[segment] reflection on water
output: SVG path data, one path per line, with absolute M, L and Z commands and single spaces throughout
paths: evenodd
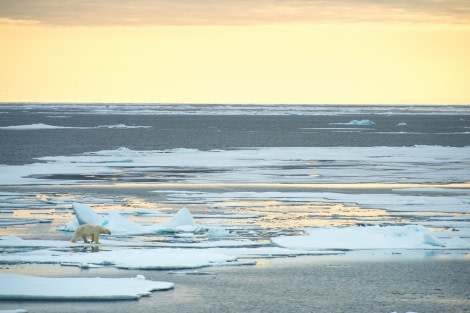
M 58 193 L 18 194 L 14 197 L 3 197 L 4 207 L 9 209 L 0 212 L 0 222 L 8 220 L 14 222 L 0 229 L 0 236 L 15 235 L 27 239 L 45 239 L 70 240 L 72 233 L 58 232 L 57 228 L 64 225 L 74 217 L 71 204 L 75 202 L 88 203 L 99 214 L 107 214 L 112 211 L 118 212 L 133 222 L 146 225 L 160 223 L 167 220 L 183 206 L 187 207 L 193 215 L 197 223 L 208 228 L 219 227 L 225 229 L 236 238 L 242 238 L 260 241 L 265 241 L 274 236 L 302 233 L 302 229 L 311 227 L 368 225 L 416 222 L 424 217 L 411 214 L 397 214 L 382 208 L 364 208 L 357 205 L 335 202 L 314 201 L 312 197 L 303 199 L 279 198 L 275 200 L 262 194 L 249 198 L 220 193 L 216 197 L 196 198 L 199 194 L 195 192 L 195 198 L 178 202 L 170 192 L 156 193 L 150 192 L 142 193 L 141 188 L 131 189 L 125 188 L 115 193 L 120 194 L 125 191 L 126 196 L 111 195 L 101 192 L 100 194 L 85 192 L 76 194 Z M 166 242 L 178 240 L 186 242 L 207 240 L 207 238 L 188 237 L 184 238 L 172 235 L 147 236 L 139 239 L 148 242 Z M 131 191 L 141 194 L 148 198 L 129 196 Z M 110 189 L 104 188 L 99 191 L 105 191 Z M 19 207 L 18 203 L 26 204 Z

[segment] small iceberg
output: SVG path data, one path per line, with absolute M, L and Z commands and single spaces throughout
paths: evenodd
M 0 300 L 65 300 L 69 301 L 84 300 L 136 300 L 143 296 L 148 296 L 152 291 L 163 290 L 168 290 L 174 288 L 174 283 L 168 282 L 162 282 L 146 280 L 143 275 L 138 275 L 133 278 L 102 278 L 98 277 L 94 278 L 54 278 L 13 274 L 0 274 Z

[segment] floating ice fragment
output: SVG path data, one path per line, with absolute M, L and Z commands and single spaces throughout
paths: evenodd
M 99 225 L 103 226 L 108 223 L 107 222 L 104 217 L 101 216 L 96 213 L 90 206 L 83 204 L 74 203 L 72 206 L 73 209 L 76 217 L 79 223 L 79 225 L 88 224 Z
M 235 235 L 226 229 L 221 227 L 215 227 L 217 228 L 212 228 L 208 230 L 208 237 L 211 238 L 221 238 L 234 237 Z
M 170 282 L 161 282 L 145 280 L 142 275 L 132 278 L 52 278 L 12 274 L 0 274 L 0 299 L 17 300 L 125 300 L 138 299 L 143 296 L 148 296 L 152 291 L 161 290 L 166 290 L 174 288 L 174 284 Z
M 184 207 L 178 211 L 171 219 L 165 222 L 159 224 L 159 227 L 164 228 L 173 228 L 184 225 L 196 226 L 196 224 L 193 217 L 189 211 L 186 207 Z
M 418 225 L 409 225 L 407 226 L 388 226 L 382 227 L 378 226 L 362 227 L 340 227 L 314 228 L 306 231 L 307 236 L 284 236 L 271 239 L 272 244 L 278 246 L 293 249 L 303 249 L 307 250 L 324 249 L 427 249 L 444 248 L 448 245 L 434 236 L 425 227 Z M 466 243 L 466 247 L 470 248 L 470 243 Z M 452 242 L 456 242 L 455 238 Z M 464 244 L 460 241 L 459 244 Z
M 53 129 L 72 128 L 70 127 L 49 125 L 41 123 L 34 123 L 36 124 L 24 125 L 18 125 L 12 126 L 0 127 L 0 129 L 17 130 L 30 130 L 49 129 Z
M 375 125 L 375 122 L 374 122 L 370 120 L 367 119 L 363 120 L 352 120 L 346 123 L 335 123 L 333 124 L 346 125 L 365 126 L 371 125 Z

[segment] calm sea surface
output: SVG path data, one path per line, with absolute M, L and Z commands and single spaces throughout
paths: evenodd
M 230 149 L 244 147 L 332 147 L 336 146 L 355 147 L 432 145 L 453 146 L 459 147 L 470 145 L 470 111 L 460 109 L 451 114 L 447 110 L 443 113 L 436 109 L 432 112 L 424 112 L 402 113 L 400 109 L 389 113 L 370 109 L 363 113 L 358 110 L 352 115 L 343 107 L 316 115 L 312 112 L 294 111 L 289 115 L 280 115 L 270 114 L 266 109 L 253 112 L 247 109 L 235 112 L 229 111 L 224 114 L 212 114 L 208 111 L 198 112 L 189 111 L 185 112 L 175 111 L 170 114 L 163 114 L 156 110 L 144 114 L 134 111 L 115 110 L 108 114 L 92 112 L 87 114 L 86 107 L 77 113 L 66 105 L 52 109 L 47 106 L 21 107 L 8 106 L 3 108 L 0 104 L 0 164 L 17 164 L 34 163 L 36 157 L 80 154 L 86 152 L 115 149 L 125 147 L 134 150 L 159 150 L 177 148 L 191 148 L 203 150 L 220 149 Z M 12 130 L 4 127 L 23 125 L 41 124 L 52 126 L 70 128 L 46 129 Z M 353 120 L 360 121 L 364 120 L 373 121 L 374 125 L 348 125 Z

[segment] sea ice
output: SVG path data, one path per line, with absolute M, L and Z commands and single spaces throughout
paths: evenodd
M 18 245 L 18 247 L 32 247 L 34 243 L 41 247 L 49 247 L 49 248 L 30 251 L 24 250 L 24 251 L 0 254 L 0 263 L 7 264 L 28 263 L 73 265 L 86 268 L 97 266 L 109 266 L 126 269 L 164 270 L 185 269 L 198 268 L 217 265 L 229 264 L 238 264 L 236 257 L 212 251 L 208 249 L 198 249 L 160 248 L 156 247 L 143 249 L 143 247 L 132 248 L 126 247 L 119 247 L 119 242 L 110 242 L 110 245 L 104 245 L 106 250 L 98 250 L 98 253 L 93 253 L 93 249 L 98 247 L 95 245 L 89 245 L 91 252 L 87 250 L 87 246 L 81 245 L 84 249 L 80 251 L 70 251 L 63 248 L 70 247 L 71 243 L 63 241 L 54 241 L 50 240 L 43 243 L 36 241 L 27 245 Z M 11 241 L 9 237 L 0 237 L 0 246 L 11 247 L 19 241 L 17 240 Z M 24 242 L 32 242 L 29 240 L 24 240 Z M 52 246 L 57 243 L 56 247 Z M 57 249 L 60 246 L 61 250 Z
M 51 129 L 57 129 L 74 128 L 72 127 L 60 126 L 56 126 L 44 124 L 42 123 L 35 123 L 37 124 L 23 125 L 18 125 L 10 126 L 0 127 L 0 129 L 15 130 L 32 130 Z
M 99 129 L 103 128 L 114 129 L 127 129 L 146 128 L 150 128 L 153 126 L 129 126 L 124 124 L 108 125 L 101 125 L 94 127 L 77 127 L 61 126 L 57 126 L 40 123 L 34 123 L 36 124 L 24 125 L 16 125 L 0 127 L 0 129 L 11 130 L 43 130 L 48 129 L 46 130 L 55 129 L 73 129 L 71 128 L 80 129 L 91 129 L 95 128 Z
M 375 125 L 375 122 L 374 122 L 370 120 L 364 119 L 366 120 L 352 120 L 346 123 L 335 123 L 333 124 L 346 125 L 365 126 Z
M 190 149 L 182 149 L 143 151 L 135 151 L 125 148 L 92 152 L 71 156 L 55 156 L 38 158 L 42 163 L 20 165 L 0 165 L 0 184 L 10 185 L 27 184 L 55 184 L 90 183 L 89 176 L 96 176 L 94 183 L 106 182 L 110 176 L 118 180 L 112 183 L 148 181 L 148 171 L 156 172 L 163 171 L 168 167 L 184 168 L 198 173 L 198 175 L 178 175 L 178 179 L 183 183 L 277 183 L 318 183 L 339 184 L 347 182 L 348 184 L 361 183 L 461 183 L 467 181 L 468 173 L 469 147 L 414 146 L 412 147 L 309 147 L 263 148 L 236 150 L 201 151 Z M 131 170 L 126 169 L 131 161 Z M 168 182 L 173 181 L 173 177 L 169 176 Z M 415 160 L 419 154 L 419 163 Z M 222 170 L 225 175 L 219 175 Z
M 162 290 L 166 290 L 174 288 L 174 284 L 170 282 L 159 282 L 146 280 L 144 276 L 140 275 L 133 278 L 53 278 L 23 275 L 13 274 L 4 274 L 0 273 L 0 299 L 17 300 L 125 300 L 138 299 L 143 296 L 147 296 L 153 291 Z
M 331 249 L 352 250 L 383 249 L 432 249 L 453 248 L 457 246 L 460 248 L 470 248 L 470 243 L 458 238 L 454 238 L 450 241 L 446 241 L 438 239 L 429 231 L 424 227 L 419 225 L 409 225 L 405 226 L 387 226 L 349 227 L 337 227 L 315 228 L 308 229 L 305 236 L 284 236 L 271 238 L 271 243 L 276 246 L 294 249 L 307 250 Z
M 158 224 L 148 225 L 143 225 L 131 222 L 120 214 L 116 212 L 112 212 L 104 216 L 98 214 L 89 206 L 85 204 L 74 203 L 72 206 L 76 217 L 70 221 L 65 225 L 57 229 L 61 231 L 75 231 L 79 225 L 87 224 L 100 225 L 110 229 L 113 234 L 120 234 L 124 233 L 128 234 L 153 233 L 162 233 L 193 232 L 197 232 L 201 230 L 201 226 L 197 225 L 188 209 L 184 207 L 177 212 L 174 216 L 167 221 Z

